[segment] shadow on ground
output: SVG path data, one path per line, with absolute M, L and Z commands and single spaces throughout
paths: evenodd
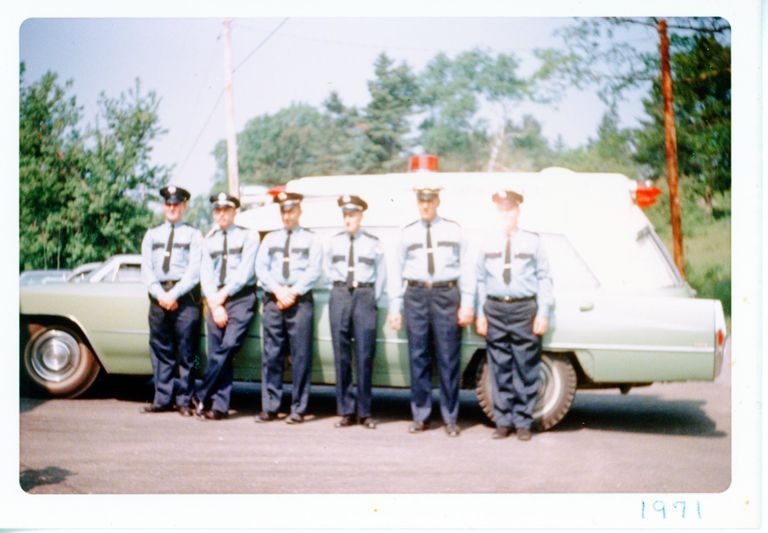
M 26 492 L 43 485 L 52 485 L 64 482 L 69 476 L 73 474 L 71 471 L 58 467 L 50 466 L 45 468 L 36 470 L 32 469 L 26 469 L 20 472 L 20 487 Z
M 630 396 L 587 393 L 578 393 L 570 412 L 553 430 L 565 432 L 585 429 L 615 431 L 722 438 L 727 436 L 726 432 L 716 429 L 715 422 L 702 410 L 706 402 L 699 400 L 674 400 L 662 399 L 654 395 L 640 395 Z

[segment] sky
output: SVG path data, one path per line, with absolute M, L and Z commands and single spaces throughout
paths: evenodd
M 25 82 L 35 82 L 48 70 L 56 72 L 61 80 L 73 80 L 72 90 L 83 109 L 85 121 L 93 122 L 100 92 L 113 98 L 133 87 L 137 77 L 144 91 L 154 90 L 160 98 L 160 123 L 168 132 L 154 144 L 154 162 L 173 166 L 172 182 L 188 188 L 194 194 L 208 193 L 216 169 L 211 153 L 215 144 L 226 137 L 225 103 L 222 94 L 226 74 L 222 18 L 146 18 L 56 19 L 28 18 L 19 30 L 20 60 L 26 64 Z M 532 50 L 561 44 L 553 31 L 574 21 L 568 18 L 372 18 L 297 18 L 233 18 L 231 29 L 234 73 L 233 86 L 236 131 L 241 131 L 248 119 L 300 102 L 319 106 L 331 91 L 337 91 L 346 105 L 364 106 L 369 100 L 367 81 L 373 78 L 373 62 L 381 51 L 419 71 L 440 51 L 450 56 L 477 47 L 496 53 L 513 53 L 521 60 L 520 74 L 529 74 L 538 66 Z M 544 133 L 553 142 L 559 135 L 567 146 L 581 145 L 594 136 L 605 106 L 592 91 L 571 91 L 556 105 L 523 104 L 513 111 L 518 121 L 524 112 L 533 114 L 542 124 Z M 633 125 L 641 114 L 640 93 L 634 94 L 619 108 L 622 125 Z M 640 30 L 636 38 L 655 46 L 654 33 Z

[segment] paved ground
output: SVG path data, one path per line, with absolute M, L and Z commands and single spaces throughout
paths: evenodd
M 29 493 L 429 493 L 610 492 L 720 492 L 729 486 L 731 455 L 730 374 L 728 364 L 716 382 L 653 385 L 622 396 L 616 391 L 578 392 L 571 413 L 555 428 L 524 444 L 512 438 L 500 441 L 490 439 L 492 429 L 486 425 L 472 392 L 462 393 L 461 416 L 462 434 L 458 439 L 448 439 L 441 426 L 421 435 L 408 435 L 408 392 L 376 390 L 373 405 L 382 424 L 374 431 L 358 427 L 334 429 L 334 396 L 330 387 L 314 387 L 310 405 L 315 417 L 300 426 L 290 426 L 280 421 L 260 426 L 252 422 L 259 406 L 260 390 L 258 384 L 237 385 L 229 421 L 203 422 L 176 414 L 140 415 L 137 411 L 151 395 L 151 388 L 142 380 L 114 378 L 101 383 L 96 392 L 75 401 L 22 398 L 20 418 L 20 483 Z

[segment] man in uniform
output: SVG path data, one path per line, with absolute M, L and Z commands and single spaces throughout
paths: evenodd
M 371 417 L 372 366 L 376 348 L 377 300 L 381 295 L 386 277 L 384 257 L 379 238 L 361 229 L 362 214 L 368 207 L 366 202 L 358 196 L 345 195 L 336 200 L 343 213 L 344 230 L 333 236 L 325 253 L 325 272 L 333 287 L 330 294 L 329 309 L 332 339 L 336 365 L 336 389 L 337 411 L 341 418 L 335 423 L 335 427 L 348 427 L 359 421 L 365 428 L 376 429 L 376 423 Z M 352 341 L 354 337 L 357 381 L 356 395 L 352 388 Z
M 148 290 L 150 301 L 149 313 L 150 347 L 155 387 L 154 399 L 151 405 L 142 408 L 143 413 L 155 413 L 169 411 L 177 407 L 183 416 L 194 415 L 194 407 L 191 403 L 194 392 L 194 378 L 192 372 L 199 343 L 200 303 L 199 282 L 202 237 L 199 231 L 181 220 L 190 196 L 189 192 L 180 187 L 166 186 L 159 191 L 164 200 L 164 223 L 147 231 L 142 242 L 142 279 Z M 174 370 L 176 362 L 176 351 L 178 351 L 178 383 L 174 388 Z
M 201 284 L 208 311 L 206 315 L 208 354 L 206 371 L 196 396 L 198 400 L 196 414 L 200 420 L 219 420 L 227 417 L 234 374 L 233 359 L 244 341 L 256 309 L 255 261 L 259 243 L 258 233 L 234 224 L 235 213 L 240 204 L 238 198 L 222 193 L 210 197 L 216 226 L 204 238 L 201 271 Z
M 519 206 L 523 201 L 523 195 L 508 190 L 495 193 L 492 198 L 496 205 L 501 219 L 501 228 L 486 238 L 479 252 L 477 262 L 478 304 L 476 327 L 478 334 L 486 337 L 488 359 L 490 366 L 496 428 L 492 438 L 505 438 L 515 427 L 518 439 L 526 441 L 531 439 L 532 414 L 536 399 L 539 382 L 539 368 L 541 357 L 541 336 L 548 330 L 548 319 L 553 305 L 552 284 L 548 261 L 539 235 L 518 228 Z
M 322 244 L 315 234 L 299 225 L 302 195 L 297 193 L 281 191 L 274 199 L 279 205 L 284 228 L 267 234 L 258 252 L 256 262 L 256 274 L 265 290 L 263 313 L 262 411 L 256 418 L 257 423 L 275 420 L 281 401 L 284 364 L 284 354 L 290 353 L 292 368 L 292 397 L 290 414 L 285 421 L 290 424 L 303 423 L 309 398 L 313 334 L 314 307 L 312 289 L 321 272 Z
M 460 226 L 456 222 L 437 216 L 437 209 L 440 203 L 439 188 L 415 188 L 420 218 L 403 229 L 400 246 L 397 256 L 398 267 L 392 276 L 390 311 L 388 322 L 393 329 L 399 330 L 402 324 L 401 304 L 404 308 L 410 358 L 411 382 L 411 405 L 413 422 L 408 429 L 412 434 L 427 430 L 432 407 L 432 353 L 436 355 L 440 386 L 440 407 L 447 434 L 453 438 L 459 435 L 458 417 L 460 374 L 460 342 L 463 328 L 474 320 L 474 266 Z M 403 297 L 403 284 L 407 285 Z

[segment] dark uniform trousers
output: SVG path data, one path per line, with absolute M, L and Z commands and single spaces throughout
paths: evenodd
M 265 294 L 262 320 L 264 346 L 262 368 L 262 410 L 271 413 L 277 413 L 281 402 L 285 352 L 290 352 L 292 364 L 292 390 L 291 413 L 303 415 L 306 411 L 309 399 L 313 334 L 314 305 L 311 291 L 298 297 L 295 304 L 286 310 L 279 310 L 274 296 L 270 293 Z
M 457 313 L 460 301 L 460 292 L 458 286 L 439 288 L 425 288 L 414 286 L 407 286 L 404 298 L 404 310 L 410 357 L 411 383 L 411 405 L 413 420 L 418 422 L 427 421 L 430 417 L 432 406 L 432 345 L 436 356 L 440 390 L 440 407 L 443 420 L 446 424 L 455 423 L 458 417 L 460 368 L 460 346 L 462 330 L 457 323 Z
M 531 428 L 532 423 L 532 413 L 536 401 L 539 384 L 539 369 L 541 358 L 541 337 L 534 334 L 532 328 L 538 307 L 535 299 L 526 301 L 507 303 L 487 300 L 484 309 L 488 322 L 488 329 L 486 338 L 488 358 L 490 365 L 495 424 L 499 427 Z
M 176 310 L 169 312 L 160 307 L 154 299 L 150 297 L 150 303 L 148 317 L 150 333 L 150 348 L 155 386 L 154 405 L 173 406 L 175 393 L 175 405 L 187 407 L 194 392 L 194 379 L 193 370 L 197 351 L 199 346 L 200 320 L 201 311 L 197 296 L 194 301 L 191 294 L 199 295 L 199 288 L 195 288 L 177 300 L 178 306 Z M 178 351 L 178 380 L 173 379 L 177 353 Z
M 214 321 L 210 309 L 206 315 L 208 356 L 206 371 L 196 397 L 203 403 L 205 408 L 212 408 L 217 411 L 227 412 L 229 407 L 234 373 L 233 360 L 245 339 L 254 315 L 257 300 L 255 286 L 251 286 L 240 291 L 223 303 L 228 316 L 228 322 L 224 328 L 219 328 Z
M 351 416 L 355 414 L 362 418 L 371 416 L 372 369 L 376 346 L 376 336 L 377 314 L 375 291 L 373 287 L 361 287 L 352 289 L 342 286 L 334 286 L 330 295 L 329 310 L 333 347 L 335 355 L 337 412 L 343 416 Z M 353 337 L 356 364 L 357 384 L 356 394 L 352 387 L 352 343 Z

